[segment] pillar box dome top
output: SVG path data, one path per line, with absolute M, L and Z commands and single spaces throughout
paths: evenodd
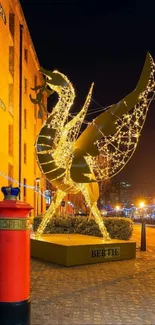
M 4 200 L 2 201 L 0 201 L 0 210 L 2 211 L 4 209 L 23 209 L 29 211 L 33 209 L 32 206 L 25 202 L 20 201 L 19 202 L 18 197 L 20 190 L 18 187 L 7 186 L 9 187 L 2 187 L 1 190 L 4 195 Z
M 2 187 L 1 190 L 4 195 L 4 200 L 17 200 L 18 194 L 19 196 L 20 189 L 17 187 L 13 188 L 12 186 L 7 186 L 9 187 Z

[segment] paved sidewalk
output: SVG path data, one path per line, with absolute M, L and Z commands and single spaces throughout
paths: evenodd
M 155 251 L 150 250 L 146 252 L 137 251 L 137 256 L 136 260 L 123 261 L 72 267 L 68 268 L 61 266 L 36 260 L 32 260 L 32 275 L 31 279 L 32 293 L 32 320 L 31 325 L 37 325 L 78 324 L 110 324 L 115 325 L 119 324 L 126 325 L 130 324 L 134 325 L 155 324 Z
M 155 224 L 147 224 L 146 222 L 146 227 L 148 227 L 155 228 Z M 134 223 L 134 226 L 138 226 L 137 225 L 141 226 L 141 223 Z

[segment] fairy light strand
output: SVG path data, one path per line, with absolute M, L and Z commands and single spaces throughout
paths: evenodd
M 36 192 L 45 198 L 48 197 L 42 193 L 37 187 L 38 186 L 25 185 L 27 184 L 20 183 L 16 180 L 8 176 L 2 172 L 0 172 L 0 175 L 4 178 L 8 180 L 13 183 L 17 184 L 18 186 L 23 187 L 30 189 L 34 189 L 35 191 Z

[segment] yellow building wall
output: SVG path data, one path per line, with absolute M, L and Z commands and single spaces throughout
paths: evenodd
M 9 184 L 8 180 L 3 177 L 1 173 L 12 176 L 14 180 L 19 181 L 19 89 L 20 81 L 19 77 L 20 51 L 20 24 L 23 25 L 22 68 L 22 125 L 21 168 L 21 184 L 26 180 L 26 186 L 36 186 L 36 177 L 40 177 L 40 189 L 43 193 L 46 188 L 45 180 L 44 180 L 38 167 L 36 161 L 34 144 L 40 129 L 43 121 L 37 118 L 36 110 L 35 105 L 29 99 L 30 92 L 34 98 L 35 96 L 34 92 L 30 90 L 35 87 L 35 75 L 37 78 L 37 84 L 41 84 L 42 80 L 38 71 L 39 67 L 39 64 L 27 26 L 19 1 L 15 0 L 1 0 L 2 10 L 0 10 L 0 186 L 6 186 Z M 26 192 L 21 185 L 21 200 L 25 200 L 35 208 L 31 215 L 36 215 L 38 209 L 39 214 L 45 211 L 45 200 L 32 189 L 26 188 Z M 14 48 L 14 70 L 13 77 L 9 70 L 9 46 Z M 11 34 L 9 24 L 9 14 L 11 13 L 15 14 L 14 37 Z M 9 84 L 13 84 L 13 107 L 10 113 L 9 88 Z M 13 130 L 12 135 L 12 154 L 9 153 L 9 148 L 10 144 L 9 137 L 9 125 L 12 125 Z M 24 144 L 26 144 L 26 163 L 24 163 Z M 25 78 L 27 81 L 27 90 L 25 93 Z M 13 182 L 11 186 L 18 186 L 18 183 Z M 3 196 L 0 192 L 0 200 L 4 199 Z M 27 61 L 25 58 L 25 49 L 27 52 Z M 24 110 L 26 110 L 26 120 L 24 116 Z M 4 13 L 6 17 L 6 25 L 4 19 Z M 10 167 L 10 166 L 12 166 L 12 172 Z

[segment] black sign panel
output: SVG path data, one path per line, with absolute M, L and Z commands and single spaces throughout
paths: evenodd
M 118 257 L 116 256 L 120 256 L 120 247 L 106 247 L 108 248 L 104 247 L 106 248 L 101 249 L 103 248 L 99 249 L 100 248 L 94 249 L 92 251 L 92 256 L 90 257 L 95 258 L 103 257 L 108 259 L 109 257 L 109 259 L 115 256 Z

